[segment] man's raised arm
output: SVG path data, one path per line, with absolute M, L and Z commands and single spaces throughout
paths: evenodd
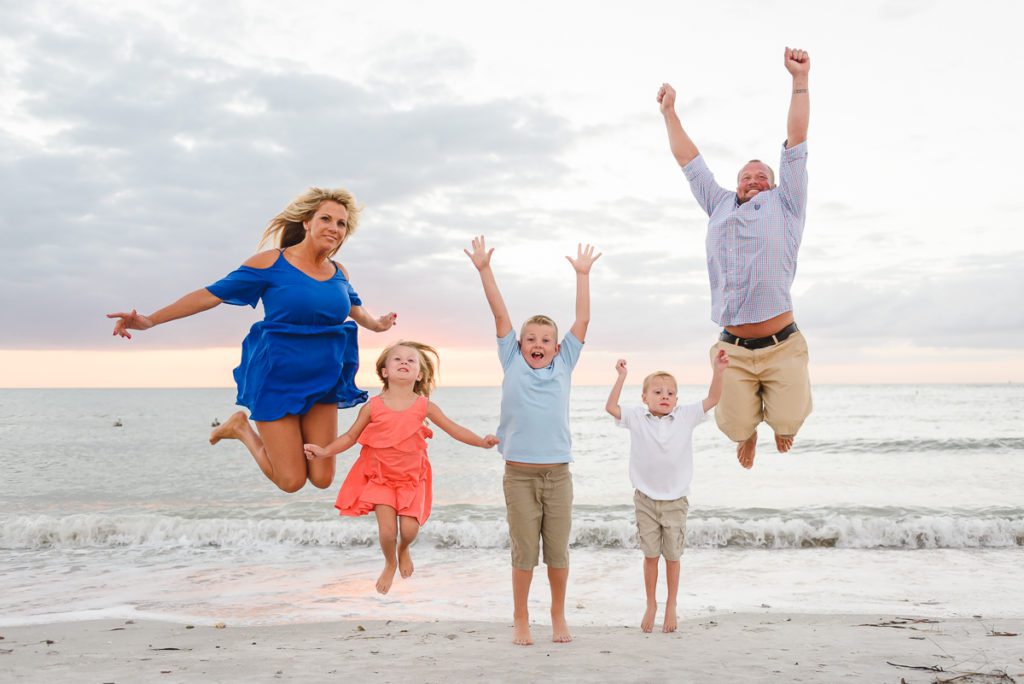
M 784 54 L 784 63 L 787 70 L 792 76 L 792 93 L 787 122 L 787 148 L 791 148 L 806 141 L 807 137 L 809 121 L 809 94 L 808 90 L 810 62 L 808 52 L 797 49 L 791 49 L 787 47 Z
M 657 99 L 662 114 L 664 118 L 672 153 L 680 166 L 685 166 L 700 154 L 698 150 L 683 128 L 674 108 L 676 92 L 669 84 L 663 83 L 658 92 Z

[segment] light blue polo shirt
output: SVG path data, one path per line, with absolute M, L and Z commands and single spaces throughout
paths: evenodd
M 571 374 L 578 360 L 583 344 L 570 332 L 564 337 L 559 351 L 548 366 L 538 369 L 531 368 L 523 357 L 513 330 L 498 340 L 499 357 L 504 371 L 500 419 L 497 435 L 499 440 L 498 450 L 506 460 L 528 463 L 572 463 L 569 417 Z

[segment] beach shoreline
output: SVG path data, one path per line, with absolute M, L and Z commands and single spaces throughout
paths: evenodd
M 1012 681 L 991 676 L 1024 677 L 1024 618 L 920 618 L 906 615 L 727 613 L 682 620 L 678 632 L 644 634 L 635 625 L 587 626 L 575 628 L 573 644 L 552 644 L 548 625 L 533 625 L 534 647 L 512 645 L 510 623 L 439 620 L 422 622 L 366 620 L 280 625 L 187 624 L 152 620 L 100 620 L 2 627 L 0 631 L 0 680 L 9 681 L 228 681 L 335 680 L 357 674 L 362 681 L 401 682 L 502 681 L 557 681 L 834 682 L 839 680 L 907 683 L 940 681 L 973 672 L 989 676 L 956 681 Z

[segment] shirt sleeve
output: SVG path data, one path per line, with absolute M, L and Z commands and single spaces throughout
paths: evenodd
M 685 165 L 682 169 L 690 185 L 692 193 L 706 214 L 710 216 L 721 203 L 734 198 L 735 193 L 727 190 L 718 185 L 712 173 L 705 162 L 701 154 Z
M 685 415 L 688 422 L 695 427 L 700 424 L 709 420 L 711 415 L 711 411 L 705 412 L 703 409 L 703 400 L 686 406 L 685 409 Z
M 615 420 L 616 426 L 626 429 L 632 429 L 637 424 L 638 416 L 637 407 L 632 406 L 626 407 L 620 407 L 620 419 Z
M 498 354 L 503 370 L 507 370 L 515 359 L 515 356 L 520 353 L 519 346 L 515 334 L 514 329 L 508 332 L 505 336 L 498 338 L 497 342 L 498 346 Z
M 584 344 L 570 331 L 565 336 L 562 341 L 558 355 L 568 367 L 571 371 L 577 363 Z
M 780 178 L 778 188 L 780 197 L 787 209 L 800 219 L 804 218 L 806 210 L 808 177 L 806 168 L 807 154 L 807 142 L 806 141 L 787 149 L 784 142 L 780 162 Z
M 215 283 L 206 288 L 211 294 L 220 299 L 225 303 L 233 305 L 247 305 L 255 307 L 267 288 L 268 283 L 264 274 L 265 269 L 258 269 L 245 266 L 240 267 Z

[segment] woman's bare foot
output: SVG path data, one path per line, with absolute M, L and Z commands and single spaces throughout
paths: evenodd
M 677 628 L 677 623 L 676 606 L 672 605 L 667 605 L 665 611 L 665 615 L 662 630 L 665 633 L 675 632 Z
M 238 439 L 241 431 L 248 422 L 248 418 L 244 412 L 238 411 L 231 416 L 228 420 L 221 424 L 212 431 L 209 440 L 211 446 L 217 443 L 222 439 Z
M 574 639 L 563 615 L 558 616 L 552 615 L 552 641 L 556 643 L 568 643 Z
M 387 594 L 391 587 L 397 567 L 387 562 L 376 583 L 376 588 L 379 593 L 383 594 Z
M 400 548 L 398 555 L 398 565 L 401 577 L 404 579 L 410 577 L 413 573 L 414 567 L 409 548 L 405 547 L 406 548 Z
M 529 626 L 529 617 L 523 617 L 521 618 L 514 618 L 514 624 L 513 643 L 519 645 L 533 645 L 533 641 Z
M 791 434 L 787 436 L 775 434 L 775 440 L 778 452 L 785 453 L 789 451 L 793 444 L 794 438 Z
M 757 436 L 756 429 L 753 434 L 744 442 L 738 443 L 737 450 L 737 457 L 741 466 L 747 469 L 751 468 L 753 464 L 755 455 Z
M 649 603 L 642 619 L 641 626 L 642 631 L 646 633 L 652 632 L 656 613 L 657 603 L 653 604 Z

